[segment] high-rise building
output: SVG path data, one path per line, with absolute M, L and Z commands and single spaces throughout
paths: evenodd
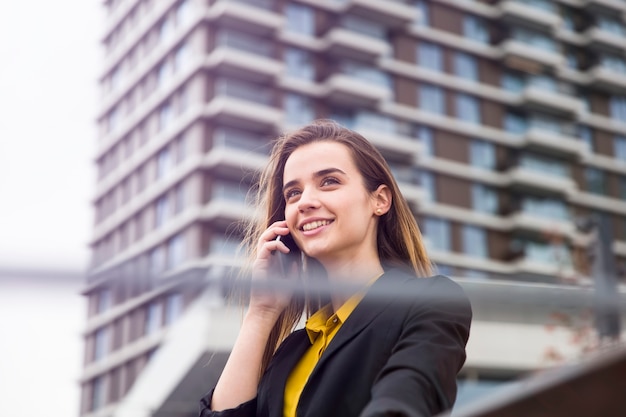
M 240 237 L 236 222 L 254 214 L 246 202 L 247 189 L 267 158 L 269 141 L 283 131 L 317 118 L 331 118 L 367 136 L 385 154 L 418 220 L 440 272 L 458 279 L 468 288 L 509 292 L 528 298 L 590 284 L 587 235 L 577 229 L 575 219 L 599 212 L 611 217 L 614 235 L 613 254 L 618 266 L 626 264 L 626 2 L 618 0 L 492 0 L 104 0 L 107 20 L 103 41 L 105 57 L 102 73 L 97 155 L 98 179 L 94 200 L 93 257 L 84 293 L 89 300 L 82 390 L 81 416 L 187 416 L 195 395 L 208 387 L 185 388 L 214 377 L 210 359 L 222 360 L 232 336 L 220 311 L 219 293 L 206 297 L 214 318 L 204 323 L 198 301 L 209 283 L 240 261 L 234 256 Z M 473 338 L 466 374 L 509 378 L 540 366 L 546 344 L 522 348 L 513 337 L 542 338 L 550 307 L 537 302 L 534 307 L 499 304 L 476 312 L 475 332 L 498 332 L 500 337 Z M 512 356 L 504 361 L 487 348 L 504 344 Z M 203 336 L 212 340 L 214 352 L 201 344 Z M 195 327 L 199 335 L 186 339 Z

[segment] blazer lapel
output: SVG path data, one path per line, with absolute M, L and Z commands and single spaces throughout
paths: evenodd
M 281 348 L 281 352 L 276 354 L 281 357 L 276 357 L 268 378 L 271 383 L 271 388 L 268 392 L 268 407 L 270 416 L 282 416 L 284 411 L 284 395 L 287 378 L 304 353 L 311 345 L 305 330 L 299 330 L 289 338 Z

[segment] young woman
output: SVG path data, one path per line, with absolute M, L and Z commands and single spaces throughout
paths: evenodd
M 247 242 L 253 242 L 252 282 L 258 284 L 276 278 L 277 253 L 301 252 L 302 262 L 291 269 L 293 277 L 301 276 L 303 281 L 324 279 L 331 286 L 354 288 L 353 295 L 342 291 L 333 292 L 324 306 L 313 293 L 303 297 L 283 291 L 252 289 L 248 308 L 238 337 L 216 387 L 201 400 L 200 416 L 312 417 L 349 416 L 430 416 L 451 408 L 456 397 L 456 376 L 465 361 L 465 346 L 469 336 L 471 308 L 461 288 L 444 276 L 430 277 L 431 268 L 417 224 L 382 155 L 362 136 L 331 121 L 321 120 L 281 137 L 276 143 L 258 188 L 265 214 L 261 222 L 250 229 Z M 305 310 L 313 313 L 303 329 L 293 331 Z M 290 250 L 283 241 L 289 234 L 298 246 Z

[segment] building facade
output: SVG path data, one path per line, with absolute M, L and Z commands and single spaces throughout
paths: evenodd
M 619 270 L 626 264 L 626 2 L 617 0 L 500 0 L 105 0 L 106 18 L 97 155 L 98 178 L 94 200 L 93 257 L 84 293 L 89 300 L 82 388 L 81 416 L 141 415 L 132 406 L 149 408 L 151 415 L 191 416 L 181 387 L 209 352 L 199 340 L 192 361 L 180 369 L 164 365 L 191 345 L 174 347 L 172 334 L 195 323 L 191 312 L 213 282 L 238 263 L 239 221 L 254 215 L 245 196 L 267 157 L 271 138 L 316 118 L 331 118 L 366 135 L 386 156 L 423 231 L 431 254 L 441 273 L 457 278 L 471 291 L 552 292 L 565 287 L 571 292 L 592 285 L 588 256 L 589 236 L 577 228 L 576 220 L 599 212 L 609 217 L 613 227 L 613 255 Z M 471 346 L 466 375 L 492 373 L 506 378 L 540 367 L 545 343 L 500 360 L 486 345 L 498 343 L 487 337 Z M 508 315 L 492 305 L 478 311 L 476 331 L 517 333 L 541 339 L 550 309 L 521 307 Z M 157 379 L 167 378 L 166 369 L 179 369 L 175 381 L 161 388 L 161 403 L 140 403 Z M 215 352 L 228 352 L 229 336 L 213 335 Z M 206 302 L 219 317 L 219 293 Z M 164 410 L 166 400 L 181 406 Z M 518 352 L 511 340 L 504 350 Z

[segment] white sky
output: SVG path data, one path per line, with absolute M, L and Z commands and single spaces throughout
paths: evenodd
M 95 178 L 92 163 L 96 142 L 95 123 L 98 95 L 96 78 L 102 62 L 99 40 L 103 28 L 104 15 L 100 0 L 34 0 L 30 1 L 5 1 L 0 4 L 0 295 L 0 416 L 18 417 L 42 414 L 52 417 L 77 417 L 79 409 L 78 378 L 81 372 L 83 349 L 80 333 L 85 323 L 85 303 L 79 294 L 80 280 L 58 282 L 54 277 L 42 276 L 17 278 L 2 272 L 8 268 L 45 269 L 84 269 L 88 260 L 88 243 L 92 218 L 90 199 L 94 191 Z

